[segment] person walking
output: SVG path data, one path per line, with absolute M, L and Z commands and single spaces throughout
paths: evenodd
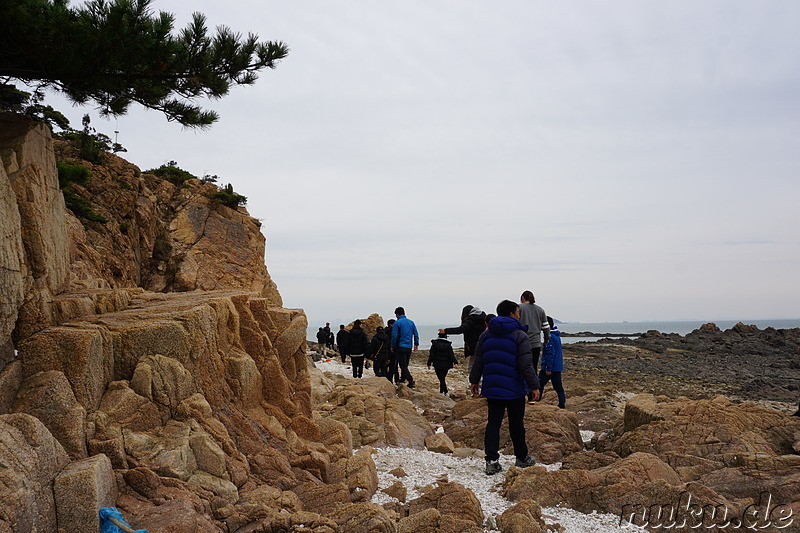
M 451 342 L 447 338 L 447 334 L 440 332 L 437 339 L 433 339 L 432 341 L 427 364 L 428 370 L 433 366 L 440 385 L 439 393 L 449 397 L 449 392 L 446 383 L 446 377 L 450 369 L 458 366 L 458 361 L 455 356 Z
M 326 348 L 328 348 L 332 349 L 333 347 L 333 333 L 331 332 L 330 323 L 325 322 L 327 323 L 323 329 L 325 333 L 326 337 L 324 343 Z
M 480 336 L 472 369 L 469 375 L 472 395 L 476 397 L 482 396 L 487 399 L 488 414 L 484 440 L 485 454 L 485 474 L 492 475 L 502 470 L 499 460 L 500 428 L 506 412 L 508 413 L 508 426 L 516 459 L 515 466 L 525 468 L 535 464 L 535 459 L 529 455 L 525 435 L 524 416 L 527 396 L 530 391 L 536 401 L 539 397 L 539 383 L 533 366 L 531 346 L 526 333 L 527 327 L 520 322 L 520 305 L 509 300 L 504 300 L 497 305 L 497 316 L 490 321 L 488 329 Z
M 386 378 L 395 385 L 399 383 L 399 375 L 396 355 L 393 349 L 391 349 L 391 341 L 393 328 L 396 321 L 394 318 L 387 321 L 387 327 L 385 328 L 385 332 L 389 340 L 390 347 L 386 369 Z
M 349 332 L 345 329 L 345 325 L 341 324 L 338 331 L 336 335 L 336 341 L 338 348 L 342 361 L 342 363 L 346 363 L 346 359 L 348 354 L 348 342 Z
M 327 341 L 327 335 L 324 330 L 324 328 L 320 327 L 316 335 L 317 343 L 321 345 L 322 355 L 324 358 L 326 355 L 326 350 L 325 346 Z
M 540 397 L 543 396 L 544 388 L 548 382 L 552 382 L 552 385 L 558 396 L 558 407 L 564 410 L 565 406 L 566 398 L 562 382 L 563 360 L 562 344 L 560 337 L 561 333 L 550 316 L 546 316 L 550 327 L 550 335 L 548 343 L 543 348 L 541 362 L 541 370 L 538 374 Z
M 369 349 L 369 340 L 366 334 L 361 327 L 361 319 L 355 320 L 352 328 L 349 333 L 348 342 L 348 353 L 351 359 L 352 373 L 354 378 L 362 378 L 365 355 Z
M 382 326 L 378 326 L 375 336 L 371 339 L 370 348 L 370 355 L 373 360 L 374 373 L 376 377 L 386 377 L 388 371 L 389 351 L 389 346 L 390 340 Z
M 531 345 L 534 370 L 538 372 L 538 367 L 541 351 L 543 335 L 545 345 L 549 340 L 549 325 L 545 311 L 539 306 L 535 304 L 535 297 L 531 291 L 527 290 L 522 293 L 520 300 L 521 322 L 528 327 L 528 337 Z
M 461 325 L 457 327 L 444 328 L 439 330 L 439 334 L 445 334 L 449 335 L 458 334 L 463 334 L 464 342 L 464 356 L 467 360 L 467 369 L 468 373 L 471 368 L 478 339 L 484 331 L 486 327 L 486 313 L 477 307 L 471 305 L 467 305 L 462 309 L 461 318 Z
M 406 382 L 408 387 L 413 389 L 415 386 L 415 382 L 408 368 L 412 350 L 417 352 L 419 343 L 419 334 L 416 326 L 414 322 L 406 317 L 404 307 L 397 307 L 395 310 L 395 315 L 397 319 L 392 329 L 391 346 L 394 352 L 397 364 L 400 370 L 400 382 Z

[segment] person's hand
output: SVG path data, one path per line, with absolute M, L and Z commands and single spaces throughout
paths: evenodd
M 470 386 L 470 390 L 473 397 L 477 397 L 476 398 L 480 396 L 480 385 L 478 384 L 471 384 Z
M 537 388 L 536 390 L 532 391 L 531 396 L 532 394 L 532 399 L 531 399 L 528 401 L 535 402 L 536 402 L 540 400 L 540 392 Z
M 443 334 L 445 333 L 445 329 L 439 329 L 438 332 L 439 334 Z
M 545 371 L 546 375 L 549 375 L 547 376 L 551 375 L 551 371 Z
M 454 368 L 458 368 L 458 364 L 456 362 L 454 365 Z
M 418 351 L 418 346 L 414 346 L 413 351 L 416 351 L 414 352 Z
M 427 369 L 430 370 L 431 368 L 430 364 L 429 366 L 428 364 Z

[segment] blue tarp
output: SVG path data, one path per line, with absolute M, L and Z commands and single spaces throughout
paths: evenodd
M 101 522 L 101 533 L 124 533 L 127 531 L 120 528 L 111 520 L 114 519 L 118 523 L 127 527 L 131 532 L 133 529 L 124 519 L 121 513 L 114 507 L 110 507 L 108 508 L 100 508 L 99 515 Z M 140 530 L 135 530 L 135 533 L 147 533 L 147 530 L 142 529 Z

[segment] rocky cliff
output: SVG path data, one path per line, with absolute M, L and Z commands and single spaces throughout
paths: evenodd
M 372 458 L 352 454 L 352 437 L 345 424 L 313 415 L 305 338 L 307 322 L 302 310 L 282 308 L 281 297 L 264 264 L 265 240 L 256 221 L 242 208 L 231 209 L 211 199 L 217 187 L 193 179 L 180 185 L 141 172 L 137 167 L 108 153 L 102 166 L 79 160 L 70 144 L 53 140 L 46 127 L 6 113 L 0 120 L 0 382 L 0 531 L 98 531 L 97 508 L 117 505 L 136 526 L 156 531 L 266 531 L 303 522 L 336 525 L 336 517 L 314 514 L 337 504 L 368 500 L 371 494 L 358 479 Z M 65 207 L 55 161 L 79 163 L 92 173 L 89 181 L 71 186 L 73 194 L 90 201 L 98 220 L 77 217 Z

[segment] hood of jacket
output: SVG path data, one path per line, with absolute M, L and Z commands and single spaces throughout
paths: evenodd
M 528 327 L 515 318 L 511 317 L 498 316 L 491 319 L 488 326 L 489 332 L 495 335 L 505 335 L 517 330 L 527 332 Z
M 436 338 L 431 341 L 433 345 L 434 343 L 438 344 L 442 344 L 445 343 L 449 345 L 451 342 L 450 340 L 443 338 Z
M 553 335 L 558 335 L 560 338 L 561 332 L 558 328 L 557 325 L 554 325 L 553 328 L 550 329 L 550 334 Z

